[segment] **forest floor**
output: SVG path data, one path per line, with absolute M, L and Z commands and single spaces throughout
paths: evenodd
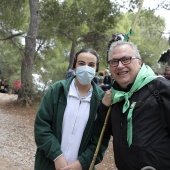
M 23 107 L 17 105 L 17 95 L 0 93 L 0 149 L 0 170 L 33 170 L 34 168 L 34 157 L 36 148 L 35 144 L 34 139 L 33 129 L 35 116 L 37 109 L 38 106 L 36 105 L 32 107 L 27 108 Z M 112 138 L 109 144 L 109 146 L 105 154 L 104 159 L 101 163 L 96 166 L 96 170 L 116 170 L 116 168 L 114 162 L 113 152 L 112 145 Z

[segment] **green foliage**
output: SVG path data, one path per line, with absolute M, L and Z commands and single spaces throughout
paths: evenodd
M 48 82 L 49 78 L 53 83 L 56 81 L 61 79 L 65 79 L 65 76 L 67 71 L 69 54 L 69 49 L 67 49 L 67 46 L 60 43 L 62 42 L 58 41 L 60 40 L 54 39 L 56 46 L 52 48 L 48 49 L 44 48 L 41 52 L 37 57 L 35 65 L 36 71 L 35 69 L 35 73 L 42 75 L 43 75 L 42 81 L 43 80 L 44 82 Z
M 140 41 L 135 42 L 138 44 L 143 61 L 151 66 L 155 64 L 153 63 L 157 63 L 159 57 L 163 50 L 167 49 L 168 48 L 167 43 L 167 39 L 164 37 L 162 37 L 162 33 L 165 29 L 165 21 L 161 18 L 159 16 L 155 16 L 153 11 L 149 10 L 145 10 L 141 12 L 138 23 L 138 35 L 140 39 Z
M 77 48 L 74 50 L 76 51 L 83 47 L 83 48 L 87 48 L 91 47 L 98 51 L 101 57 L 101 61 L 105 61 L 107 48 L 107 43 L 106 34 L 107 30 L 115 27 L 118 21 L 116 17 L 119 13 L 117 6 L 114 6 L 110 1 L 94 0 L 90 1 L 84 0 L 77 1 L 69 0 L 63 1 L 61 4 L 57 1 L 51 0 L 46 1 L 41 1 L 40 6 L 40 12 L 41 18 L 39 36 L 46 36 L 51 39 L 56 36 L 59 41 L 68 47 L 67 50 L 70 44 L 75 43 L 77 44 Z M 67 57 L 65 62 L 67 62 L 71 59 Z M 93 9 L 95 5 L 95 10 Z M 69 56 L 72 57 L 74 56 Z
M 48 0 L 50 1 L 42 1 L 40 5 L 41 23 L 42 26 L 45 23 L 48 27 L 49 30 L 50 28 L 51 35 L 58 34 L 59 37 L 65 37 L 73 41 L 78 39 L 85 35 L 89 32 L 105 32 L 108 28 L 112 27 L 116 24 L 115 20 L 115 16 L 118 12 L 117 8 L 116 7 L 112 8 L 110 1 L 99 1 L 95 0 L 87 2 L 86 0 L 76 1 L 65 1 L 62 3 L 57 2 L 59 1 Z M 95 9 L 94 11 L 94 7 L 95 5 Z
M 0 17 L 0 39 L 2 39 L 0 42 L 0 67 L 2 68 L 2 72 L 3 76 L 7 79 L 11 87 L 12 87 L 13 81 L 19 78 L 20 80 L 21 63 L 23 51 L 24 47 L 21 44 L 21 39 L 17 37 L 13 36 L 13 34 L 17 34 L 20 31 L 25 31 L 27 28 L 29 15 L 28 17 L 29 10 L 27 0 L 2 0 L 0 6 L 0 12 L 1 10 Z M 3 40 L 3 39 L 7 39 L 8 40 Z M 9 38 L 12 37 L 14 38 Z
M 169 0 L 158 0 L 160 1 L 156 9 L 160 9 L 163 8 L 167 10 L 170 10 L 170 4 Z
M 1 25 L 6 28 L 14 30 L 26 30 L 26 29 L 28 25 L 29 13 L 29 9 L 28 2 L 25 0 L 1 0 L 0 11 L 1 11 L 0 16 L 0 25 Z
M 10 86 L 11 88 L 15 79 L 20 78 L 20 72 L 21 60 L 21 56 L 18 50 L 12 46 L 14 45 L 7 41 L 4 42 L 0 41 L 0 48 L 4 50 L 1 50 L 0 53 L 0 67 L 2 71 L 2 76 L 3 76 L 7 79 Z
M 40 22 L 39 31 L 37 39 L 37 48 L 38 50 L 35 57 L 35 64 L 34 73 L 41 74 L 41 80 L 47 85 L 61 79 L 65 79 L 66 72 L 69 64 L 71 51 L 71 45 L 75 43 L 75 52 L 80 49 L 92 47 L 99 53 L 101 60 L 100 69 L 105 69 L 107 65 L 106 61 L 108 44 L 111 38 L 113 33 L 123 33 L 127 34 L 132 27 L 136 14 L 132 11 L 139 6 L 139 1 L 135 0 L 132 1 L 126 0 L 121 1 L 124 5 L 125 1 L 130 11 L 126 14 L 119 12 L 121 6 L 119 1 L 99 0 L 67 0 L 63 1 L 51 0 L 41 0 L 39 4 L 40 18 Z M 154 10 L 143 10 L 140 14 L 137 24 L 134 31 L 134 35 L 130 36 L 130 41 L 134 42 L 138 47 L 144 62 L 152 66 L 157 64 L 158 59 L 163 51 L 164 51 L 168 48 L 167 39 L 161 36 L 165 28 L 165 21 L 159 17 L 155 16 Z M 24 32 L 28 29 L 30 16 L 29 11 L 29 5 L 27 0 L 2 0 L 0 7 L 0 35 L 1 39 L 8 37 L 13 33 Z M 7 41 L 0 41 L 0 60 L 1 58 L 0 67 L 2 68 L 3 74 L 11 80 L 11 82 L 20 76 L 20 70 L 24 47 L 21 43 L 21 39 L 14 37 Z M 161 1 L 160 7 L 168 8 L 168 2 L 164 3 Z

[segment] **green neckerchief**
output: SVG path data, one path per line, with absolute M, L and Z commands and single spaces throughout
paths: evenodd
M 148 66 L 143 63 L 143 64 L 139 72 L 138 73 L 134 83 L 129 92 L 125 92 L 116 90 L 113 88 L 112 89 L 112 95 L 113 103 L 111 104 L 114 104 L 123 100 L 125 100 L 125 103 L 124 103 L 122 112 L 125 113 L 129 107 L 130 107 L 128 114 L 127 119 L 127 140 L 129 147 L 132 143 L 132 113 L 135 106 L 136 102 L 134 102 L 130 105 L 129 99 L 133 94 L 134 93 L 153 80 L 159 76 L 156 76 L 152 69 Z

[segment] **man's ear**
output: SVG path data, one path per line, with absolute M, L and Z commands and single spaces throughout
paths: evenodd
M 142 66 L 142 59 L 139 59 L 138 61 L 140 66 Z

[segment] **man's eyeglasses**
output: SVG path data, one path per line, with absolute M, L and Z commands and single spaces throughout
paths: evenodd
M 120 59 L 113 59 L 109 61 L 108 60 L 108 65 L 109 63 L 110 67 L 116 67 L 120 64 L 119 63 L 120 60 L 123 65 L 127 65 L 130 64 L 132 59 L 139 59 L 135 57 L 130 57 L 132 56 L 128 57 L 123 57 Z

